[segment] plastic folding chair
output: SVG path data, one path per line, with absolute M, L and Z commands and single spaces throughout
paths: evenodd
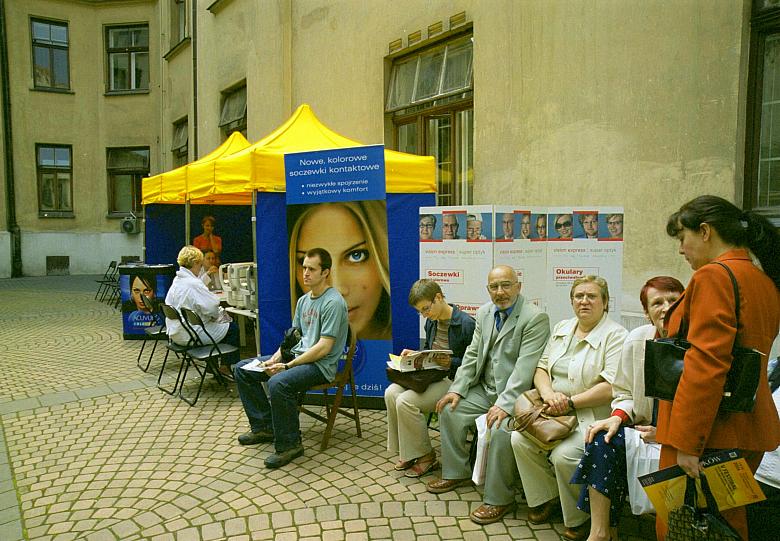
M 327 423 L 321 444 L 321 451 L 327 449 L 336 418 L 339 413 L 354 420 L 358 437 L 362 437 L 352 364 L 356 349 L 356 337 L 350 326 L 348 334 L 348 348 L 342 368 L 331 382 L 311 387 L 306 393 L 302 393 L 299 407 L 299 411 L 322 422 Z M 311 391 L 322 391 L 327 417 L 324 417 L 318 413 L 307 408 L 302 404 L 306 394 Z M 346 385 L 349 385 L 352 397 L 352 411 L 341 407 L 341 403 Z M 337 390 L 332 404 L 329 404 L 328 390 L 335 387 Z
M 197 345 L 188 351 L 184 363 L 184 371 L 179 389 L 179 397 L 193 407 L 199 398 L 207 374 L 211 372 L 222 386 L 226 385 L 226 379 L 219 369 L 219 363 L 224 355 L 238 351 L 238 347 L 223 343 L 217 343 L 208 331 L 199 315 L 192 310 L 182 307 L 181 312 L 190 328 Z M 200 382 L 194 399 L 189 399 L 183 395 L 184 384 L 190 365 L 194 368 L 200 377 Z M 205 344 L 199 339 L 195 329 L 200 326 L 211 343 Z M 202 367 L 197 363 L 203 363 Z
M 104 289 L 107 289 L 111 283 L 113 283 L 115 279 L 114 276 L 117 271 L 117 261 L 111 261 L 106 270 L 102 278 L 95 280 L 98 284 L 98 288 L 95 296 L 95 300 L 98 300 L 98 297 L 102 301 L 105 294 Z
M 155 352 L 158 341 L 167 339 L 166 327 L 164 321 L 162 325 L 149 326 L 144 329 L 144 336 L 137 360 L 137 365 L 142 371 L 147 372 Z M 141 359 L 146 343 L 150 340 L 154 341 L 153 347 L 145 366 L 142 366 Z M 140 297 L 144 305 L 149 312 L 153 314 L 157 311 L 149 298 L 142 294 Z
M 157 387 L 164 392 L 170 395 L 174 395 L 183 382 L 182 375 L 186 362 L 188 352 L 195 347 L 191 330 L 183 321 L 178 311 L 174 308 L 161 302 L 160 307 L 166 318 L 175 321 L 179 321 L 190 337 L 189 345 L 181 345 L 174 342 L 168 336 L 168 341 L 166 345 L 167 350 L 161 367 L 157 382 Z M 170 352 L 174 353 L 177 359 L 181 360 L 176 380 L 172 388 L 166 388 L 161 383 L 162 378 Z

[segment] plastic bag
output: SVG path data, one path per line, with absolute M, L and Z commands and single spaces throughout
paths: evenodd
M 477 445 L 476 458 L 473 469 L 472 480 L 476 486 L 483 485 L 485 481 L 485 475 L 488 457 L 488 451 L 490 443 L 491 432 L 487 426 L 487 414 L 483 414 L 475 419 L 477 431 Z
M 656 513 L 652 504 L 638 479 L 638 477 L 658 470 L 661 445 L 657 443 L 645 443 L 641 438 L 641 432 L 627 427 L 624 431 L 626 450 L 626 467 L 629 497 L 632 513 L 636 515 Z

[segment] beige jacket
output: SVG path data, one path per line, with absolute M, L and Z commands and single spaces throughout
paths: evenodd
M 652 420 L 653 400 L 644 395 L 644 363 L 645 341 L 655 338 L 656 330 L 654 325 L 648 324 L 631 330 L 623 346 L 621 358 L 616 376 L 612 385 L 613 393 L 612 410 L 619 409 L 627 413 L 633 424 L 648 425 Z

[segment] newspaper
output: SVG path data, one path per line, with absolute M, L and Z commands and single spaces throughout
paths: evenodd
M 445 371 L 450 369 L 452 351 L 448 349 L 440 349 L 436 350 L 427 350 L 412 352 L 402 356 L 391 354 L 389 356 L 388 367 L 403 372 L 428 369 L 445 370 Z M 441 356 L 446 356 L 446 362 L 441 364 L 435 360 Z

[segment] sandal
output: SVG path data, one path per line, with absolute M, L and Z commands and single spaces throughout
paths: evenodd
M 411 478 L 418 478 L 423 476 L 434 470 L 438 469 L 440 465 L 434 453 L 431 455 L 418 458 L 415 464 L 405 472 L 404 476 Z
M 406 461 L 399 460 L 394 466 L 394 470 L 399 471 L 407 470 L 413 466 L 417 461 L 417 459 L 415 458 L 410 460 Z

